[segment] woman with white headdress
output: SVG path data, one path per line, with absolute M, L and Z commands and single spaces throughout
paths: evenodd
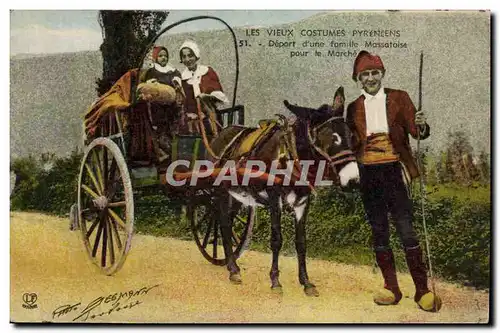
M 192 120 L 197 119 L 198 114 L 196 97 L 200 97 L 210 100 L 213 104 L 228 103 L 228 99 L 224 93 L 218 76 L 212 67 L 199 64 L 200 54 L 199 48 L 195 42 L 190 40 L 186 40 L 179 49 L 181 62 L 186 66 L 185 70 L 181 73 L 182 84 L 186 97 L 184 107 L 188 120 Z M 208 118 L 204 118 L 205 127 L 208 135 L 213 134 Z M 191 127 L 188 131 L 192 131 Z

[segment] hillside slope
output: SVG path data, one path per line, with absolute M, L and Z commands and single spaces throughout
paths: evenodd
M 351 80 L 353 57 L 338 57 L 326 56 L 330 42 L 356 42 L 358 47 L 349 48 L 354 54 L 365 48 L 381 55 L 387 70 L 385 86 L 407 90 L 416 105 L 418 98 L 418 64 L 420 52 L 424 50 L 423 93 L 423 107 L 431 127 L 431 138 L 423 143 L 434 149 L 440 149 L 445 145 L 448 131 L 462 129 L 469 135 L 476 150 L 490 151 L 490 21 L 488 13 L 473 12 L 461 13 L 439 12 L 429 13 L 407 12 L 352 13 L 333 12 L 314 16 L 302 21 L 273 28 L 294 29 L 294 37 L 268 37 L 266 28 L 261 28 L 260 37 L 247 37 L 244 29 L 234 29 L 238 39 L 246 39 L 251 46 L 240 47 L 240 75 L 237 103 L 246 105 L 247 124 L 254 125 L 258 119 L 271 117 L 276 113 L 288 114 L 282 103 L 284 98 L 301 105 L 314 106 L 330 102 L 338 85 L 345 86 L 347 100 L 351 101 L 359 95 L 358 86 Z M 67 153 L 80 143 L 82 115 L 95 98 L 95 80 L 101 75 L 102 61 L 99 51 L 63 54 L 21 59 L 11 59 L 11 152 L 13 156 L 52 151 L 60 155 Z M 224 88 L 231 100 L 235 71 L 235 57 L 230 32 L 223 30 L 176 34 L 175 30 L 158 42 L 170 48 L 171 64 L 183 70 L 179 60 L 178 49 L 184 39 L 191 38 L 198 42 L 202 53 L 201 63 L 213 66 L 219 74 Z M 382 40 L 351 35 L 358 29 L 377 29 L 398 30 L 401 37 L 382 39 L 386 41 L 406 43 L 408 48 L 367 48 L 365 42 Z M 346 37 L 302 37 L 299 32 L 304 29 L 345 29 Z M 296 41 L 296 47 L 269 47 L 269 40 Z M 321 48 L 305 48 L 301 45 L 306 41 L 323 42 L 328 46 Z M 292 50 L 309 50 L 311 55 L 304 57 L 289 57 Z M 312 55 L 313 50 L 324 51 L 321 57 Z

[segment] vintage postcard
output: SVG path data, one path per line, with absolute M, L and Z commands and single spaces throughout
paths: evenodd
M 14 323 L 387 323 L 490 323 L 491 253 L 491 13 L 487 11 L 300 11 L 296 10 L 144 11 L 44 11 L 14 10 L 10 12 L 10 320 Z

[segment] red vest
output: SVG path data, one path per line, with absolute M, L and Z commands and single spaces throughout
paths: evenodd
M 412 179 L 419 176 L 419 172 L 409 144 L 409 134 L 417 140 L 419 128 L 415 123 L 415 115 L 416 109 L 411 100 L 408 94 L 404 91 L 386 88 L 385 92 L 387 96 L 386 101 L 387 118 L 389 130 L 389 137 L 395 152 L 399 156 L 399 160 L 405 165 L 409 172 Z M 347 110 L 346 121 L 352 132 L 353 137 L 352 140 L 353 150 L 360 160 L 367 144 L 365 111 L 364 102 L 365 97 L 361 94 L 354 102 L 350 103 Z M 430 128 L 427 123 L 420 133 L 420 139 L 426 139 L 430 134 Z

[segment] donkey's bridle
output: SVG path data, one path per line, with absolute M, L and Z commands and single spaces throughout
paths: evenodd
M 345 119 L 341 116 L 333 116 L 314 128 L 313 130 L 316 131 L 320 129 L 322 127 L 328 123 L 332 122 L 334 120 L 341 119 Z
M 340 119 L 345 119 L 341 116 L 333 116 L 325 121 L 319 125 L 311 129 L 308 123 L 307 134 L 310 145 L 327 161 L 330 167 L 333 171 L 336 179 L 338 179 L 338 173 L 336 169 L 336 165 L 351 161 L 355 161 L 356 159 L 352 151 L 348 150 L 343 150 L 339 152 L 332 156 L 331 156 L 321 148 L 314 144 L 313 136 L 311 136 L 311 130 L 315 138 L 317 131 L 327 124 L 335 120 Z

